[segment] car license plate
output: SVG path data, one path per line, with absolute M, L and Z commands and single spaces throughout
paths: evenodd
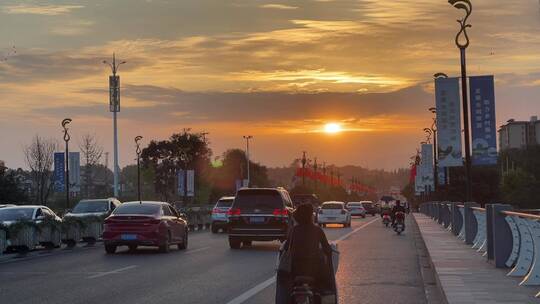
M 137 235 L 133 234 L 122 234 L 121 237 L 122 240 L 137 240 Z
M 256 224 L 259 223 L 263 223 L 265 222 L 265 218 L 263 217 L 251 217 L 250 219 L 250 223 Z

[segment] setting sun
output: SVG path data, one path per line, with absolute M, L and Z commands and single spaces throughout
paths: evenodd
M 324 132 L 327 133 L 331 134 L 338 133 L 342 131 L 342 129 L 340 125 L 336 123 L 327 123 L 324 128 Z

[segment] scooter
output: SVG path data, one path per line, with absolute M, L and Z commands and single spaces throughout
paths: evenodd
M 395 216 L 394 231 L 399 235 L 404 231 L 405 227 L 404 221 L 405 217 L 405 213 L 403 212 L 396 212 Z
M 390 216 L 389 214 L 383 214 L 383 218 L 382 221 L 385 226 L 388 227 L 391 221 Z

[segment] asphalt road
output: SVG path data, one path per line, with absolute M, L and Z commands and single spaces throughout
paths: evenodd
M 227 304 L 274 303 L 275 284 L 273 279 L 276 257 L 279 243 L 254 243 L 250 249 L 229 250 L 226 234 L 213 234 L 206 232 L 195 232 L 190 235 L 189 249 L 185 251 L 172 250 L 170 254 L 161 254 L 151 248 L 143 248 L 132 254 L 122 247 L 116 255 L 106 255 L 101 245 L 91 249 L 81 249 L 13 262 L 0 264 L 0 303 L 131 303 L 180 303 L 205 304 L 222 303 Z M 419 269 L 413 233 L 398 236 L 388 228 L 383 227 L 378 217 L 364 219 L 355 219 L 351 228 L 326 228 L 325 232 L 330 240 L 338 241 L 341 254 L 337 277 L 339 289 L 340 303 L 425 303 L 424 288 Z

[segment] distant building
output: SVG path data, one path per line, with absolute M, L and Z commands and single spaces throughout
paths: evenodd
M 500 127 L 499 131 L 499 140 L 500 150 L 513 149 L 523 149 L 529 146 L 540 144 L 540 121 L 537 116 L 532 116 L 530 121 L 516 121 L 513 119 L 508 120 L 506 124 Z

